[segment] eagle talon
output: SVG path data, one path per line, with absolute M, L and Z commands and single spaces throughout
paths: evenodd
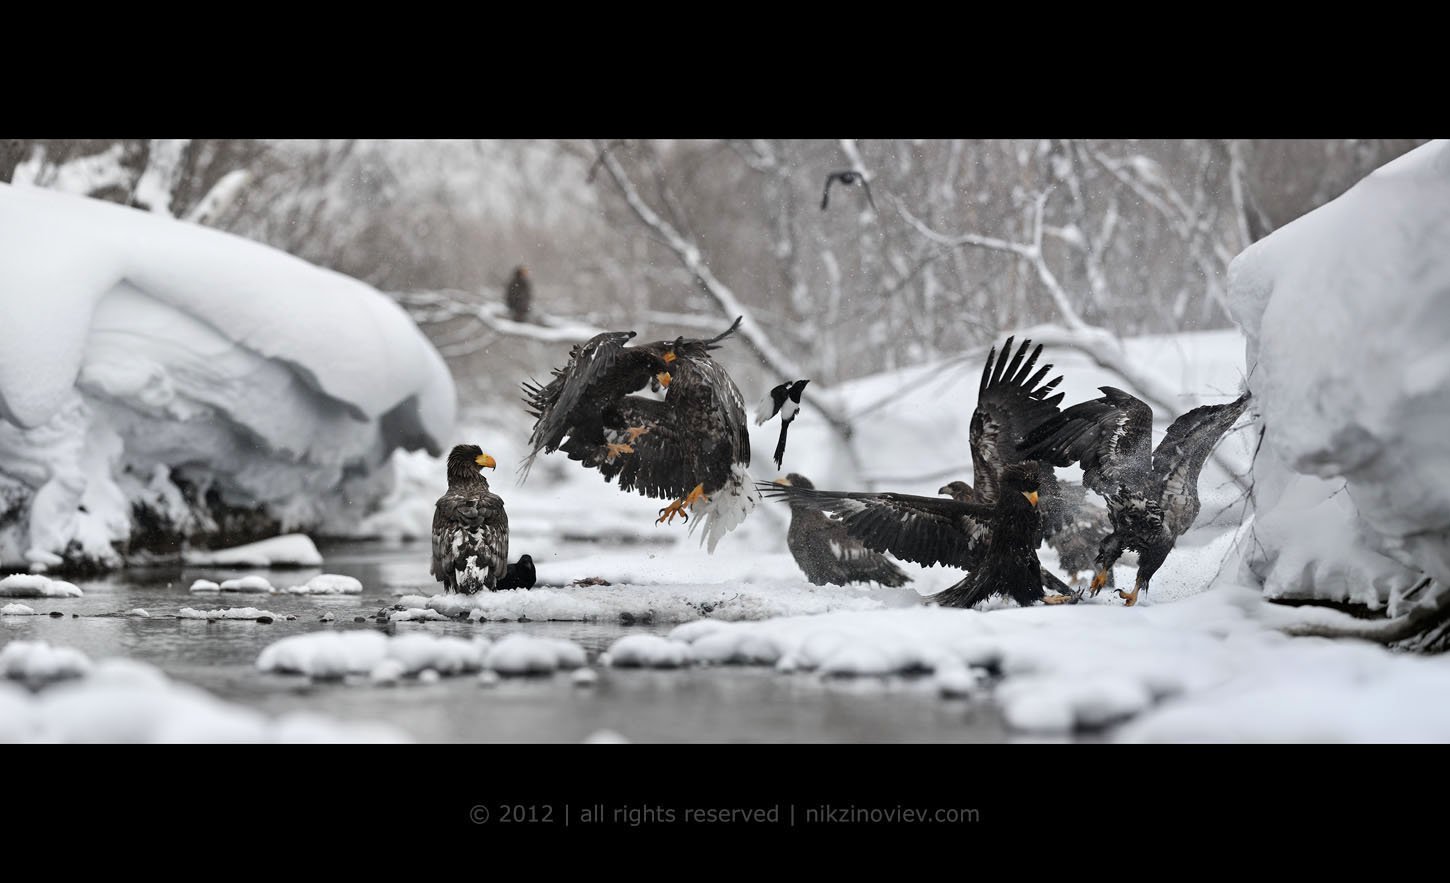
M 1043 604 L 1056 605 L 1073 604 L 1078 603 L 1081 599 L 1081 592 L 1073 592 L 1066 594 L 1061 594 L 1045 596 L 1043 599 Z
M 635 427 L 627 427 L 624 431 L 628 438 L 628 444 L 632 445 L 638 442 L 639 437 L 647 434 L 651 431 L 650 427 L 644 426 L 639 426 Z
M 608 443 L 607 450 L 606 461 L 612 461 L 617 455 L 624 454 L 630 454 L 634 453 L 634 449 L 630 444 L 618 443 Z
M 1139 594 L 1142 589 L 1142 584 L 1138 583 L 1130 594 L 1122 590 L 1116 590 L 1119 597 L 1125 600 L 1125 607 L 1135 606 L 1139 599 Z
M 656 522 L 657 525 L 661 523 L 673 523 L 673 519 L 677 516 L 683 517 L 685 523 L 689 521 L 689 516 L 685 509 L 688 503 L 686 499 L 679 499 L 674 501 L 667 506 L 659 510 L 660 516 Z
M 1097 570 L 1095 573 L 1090 585 L 1090 595 L 1095 598 L 1106 584 L 1108 576 L 1108 571 L 1104 570 Z

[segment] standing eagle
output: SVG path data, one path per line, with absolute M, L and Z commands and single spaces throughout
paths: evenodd
M 1197 481 L 1208 455 L 1246 408 L 1250 397 L 1247 392 L 1231 403 L 1198 407 L 1175 419 L 1155 451 L 1151 446 L 1153 412 L 1147 404 L 1121 389 L 1103 386 L 1104 397 L 1074 405 L 1034 429 L 1027 439 L 1027 453 L 1062 467 L 1079 461 L 1084 472 L 1084 485 L 1106 498 L 1112 530 L 1101 542 L 1094 562 L 1096 570 L 1091 586 L 1094 596 L 1103 586 L 1112 567 L 1125 549 L 1139 552 L 1139 564 L 1133 592 L 1117 592 L 1132 607 L 1176 543 L 1176 539 L 1192 526 L 1200 510 Z
M 458 445 L 451 451 L 447 465 L 448 490 L 436 503 L 431 536 L 432 544 L 431 575 L 443 582 L 446 591 L 472 594 L 484 589 L 492 591 L 508 572 L 509 526 L 502 499 L 492 493 L 480 469 L 497 467 L 494 459 L 475 445 Z
M 740 317 L 724 332 L 710 339 L 677 339 L 626 347 L 635 332 L 607 332 L 573 348 L 569 362 L 547 385 L 524 383 L 525 401 L 535 419 L 525 471 L 539 453 L 561 449 L 588 468 L 598 469 L 608 482 L 618 478 L 620 489 L 670 501 L 656 521 L 670 523 L 678 516 L 690 521 L 689 509 L 700 517 L 689 526 L 692 533 L 702 521 L 706 526 L 702 539 L 712 553 L 721 537 L 742 522 L 759 500 L 748 472 L 750 445 L 743 399 L 733 380 L 709 354 L 740 327 Z M 663 394 L 662 398 L 642 396 L 645 391 Z
M 962 581 L 930 598 L 943 606 L 971 608 L 995 595 L 1008 596 L 1021 606 L 1029 606 L 1037 602 L 1064 603 L 1076 599 L 1071 593 L 1046 596 L 1043 589 L 1044 573 L 1037 554 L 1042 534 L 1042 516 L 1039 505 L 1039 468 L 1036 462 L 1008 464 L 997 476 L 998 498 L 991 506 L 975 503 L 958 503 L 979 512 L 975 517 L 990 526 L 976 567 Z
M 868 548 L 861 541 L 850 536 L 843 522 L 831 518 L 812 506 L 792 503 L 791 521 L 787 536 L 788 546 L 795 560 L 811 583 L 817 585 L 831 584 L 842 585 L 853 582 L 876 582 L 889 587 L 904 586 L 910 579 L 885 556 Z M 794 472 L 772 483 L 779 486 L 814 489 L 814 485 L 805 477 Z
M 508 284 L 505 295 L 505 304 L 509 311 L 511 319 L 516 322 L 523 322 L 527 319 L 531 306 L 532 288 L 527 267 L 522 265 L 516 268 Z
M 826 512 L 841 520 L 850 535 L 872 549 L 927 566 L 940 564 L 973 572 L 983 565 L 995 524 L 1012 510 L 996 510 L 1004 495 L 1002 481 L 1009 468 L 1022 462 L 1021 443 L 1029 430 L 1057 413 L 1062 394 L 1049 395 L 1062 377 L 1043 383 L 1052 366 L 1046 365 L 1032 373 L 1042 346 L 1027 354 L 1032 342 L 1026 341 L 1013 353 L 1010 338 L 999 361 L 993 348 L 984 367 L 977 405 L 971 422 L 970 439 L 976 484 L 975 501 L 967 502 L 904 494 L 827 492 L 765 486 L 766 495 Z M 1043 509 L 1056 505 L 1056 482 L 1049 467 L 1034 465 L 1013 473 L 1014 493 L 1021 494 L 1021 486 L 1030 482 L 1032 492 L 1044 487 Z M 1065 594 L 1068 587 L 1044 569 L 1038 581 Z M 1033 549 L 1042 542 L 1042 513 L 1033 518 Z M 1017 521 L 1008 518 L 1004 523 L 1016 526 Z
M 1087 502 L 1087 491 L 1081 484 L 1057 480 L 1050 470 L 1042 470 L 1042 502 L 1039 508 L 1042 514 L 1044 539 L 1058 554 L 1061 568 L 1069 574 L 1070 582 L 1076 584 L 1079 572 L 1092 568 L 1099 543 L 1112 530 L 1107 511 Z M 974 490 L 966 481 L 954 481 L 939 489 L 938 493 L 950 496 L 960 502 L 978 502 Z

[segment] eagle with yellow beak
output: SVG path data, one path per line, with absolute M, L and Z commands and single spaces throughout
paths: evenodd
M 431 574 L 443 583 L 446 591 L 473 594 L 485 589 L 493 591 L 508 572 L 509 525 L 502 499 L 491 492 L 488 482 L 481 472 L 482 468 L 496 468 L 496 461 L 476 445 L 458 445 L 453 448 L 447 462 L 448 490 L 436 503 L 431 535 L 432 545 Z

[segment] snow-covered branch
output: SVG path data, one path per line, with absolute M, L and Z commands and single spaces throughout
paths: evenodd
M 209 224 L 214 222 L 237 198 L 252 180 L 252 174 L 246 170 L 239 169 L 229 172 L 216 182 L 204 197 L 187 213 L 185 220 L 199 224 Z
M 607 330 L 566 318 L 534 313 L 532 321 L 520 323 L 509 318 L 505 304 L 480 299 L 476 296 L 463 291 L 443 290 L 437 291 L 397 293 L 393 296 L 419 324 L 436 324 L 461 319 L 474 320 L 495 334 L 531 339 L 542 342 L 582 342 Z M 466 354 L 457 348 L 465 343 L 460 340 L 446 345 L 454 350 L 446 355 Z

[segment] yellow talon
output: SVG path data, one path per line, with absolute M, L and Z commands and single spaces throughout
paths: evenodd
M 1118 589 L 1118 595 L 1125 600 L 1125 606 L 1129 607 L 1133 606 L 1137 603 L 1142 586 L 1141 579 L 1135 583 L 1135 588 L 1130 594 Z
M 651 431 L 650 427 L 644 426 L 630 427 L 625 429 L 625 433 L 628 437 L 628 442 L 631 446 L 636 443 L 640 437 L 647 434 Z
M 709 501 L 703 490 L 703 483 L 696 486 L 684 500 L 685 504 L 692 507 L 700 501 Z
M 1096 597 L 1100 591 L 1106 584 L 1108 576 L 1108 571 L 1104 570 L 1096 570 L 1090 586 L 1091 596 Z
M 657 519 L 656 524 L 673 522 L 674 517 L 678 516 L 683 517 L 684 521 L 688 522 L 689 516 L 685 511 L 687 503 L 683 498 L 672 502 L 667 506 L 659 510 L 661 516 Z
M 1043 599 L 1044 604 L 1056 605 L 1077 603 L 1080 598 L 1079 594 L 1062 594 L 1045 596 Z
M 617 455 L 634 453 L 634 448 L 628 444 L 623 444 L 609 443 L 607 446 L 608 451 L 606 459 L 612 461 Z

